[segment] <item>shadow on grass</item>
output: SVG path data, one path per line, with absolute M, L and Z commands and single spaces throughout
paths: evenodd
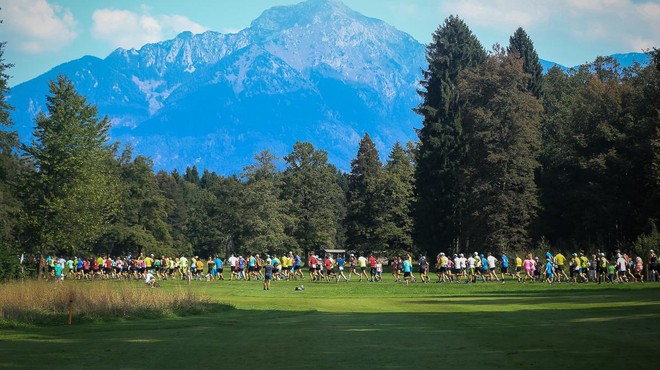
M 560 310 L 547 309 L 500 312 L 358 313 L 330 313 L 313 311 L 229 310 L 194 316 L 154 320 L 126 321 L 65 327 L 22 328 L 0 332 L 0 368 L 62 368 L 73 369 L 90 367 L 81 358 L 94 354 L 94 368 L 189 368 L 195 364 L 217 364 L 225 368 L 346 368 L 351 367 L 396 369 L 425 368 L 574 368 L 576 364 L 589 364 L 588 368 L 610 368 L 647 367 L 656 361 L 657 349 L 660 344 L 660 317 L 657 298 L 648 298 L 647 305 L 600 308 L 573 309 L 569 305 Z

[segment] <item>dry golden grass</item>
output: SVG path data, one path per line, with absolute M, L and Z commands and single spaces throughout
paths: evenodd
M 210 302 L 208 298 L 199 296 L 191 291 L 182 289 L 176 290 L 151 289 L 138 282 L 87 282 L 71 281 L 60 283 L 33 280 L 22 282 L 13 282 L 0 285 L 0 322 L 7 324 L 65 324 L 68 319 L 69 302 L 73 301 L 73 322 L 101 320 L 111 320 L 135 318 L 151 318 L 201 313 L 222 308 L 226 309 L 228 306 Z

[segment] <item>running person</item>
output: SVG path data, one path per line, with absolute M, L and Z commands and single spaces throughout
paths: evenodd
M 341 279 L 342 277 L 348 284 L 348 279 L 344 274 L 345 262 L 344 258 L 340 255 L 337 259 L 337 263 L 338 269 L 339 272 L 337 276 L 336 280 L 337 284 Z

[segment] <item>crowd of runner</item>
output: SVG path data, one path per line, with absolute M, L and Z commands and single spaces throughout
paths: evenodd
M 149 285 L 154 286 L 158 280 L 197 280 L 201 281 L 244 280 L 263 280 L 265 289 L 269 289 L 271 280 L 309 280 L 315 282 L 340 282 L 361 281 L 378 282 L 383 280 L 383 260 L 371 254 L 358 256 L 350 254 L 345 258 L 341 254 L 336 259 L 329 255 L 322 258 L 317 255 L 310 255 L 305 262 L 300 255 L 290 252 L 281 256 L 252 254 L 245 257 L 232 254 L 224 260 L 219 256 L 204 258 L 195 257 L 141 256 L 82 258 L 76 257 L 68 258 L 49 256 L 40 264 L 35 260 L 38 269 L 42 269 L 46 276 L 53 280 L 136 279 L 143 280 Z M 428 283 L 432 282 L 431 269 L 435 274 L 434 281 L 444 283 L 504 282 L 508 280 L 521 282 L 545 282 L 549 284 L 567 282 L 572 284 L 589 282 L 608 283 L 643 282 L 647 273 L 650 280 L 659 282 L 657 255 L 651 249 L 647 267 L 640 256 L 633 256 L 617 251 L 609 258 L 600 251 L 588 256 L 583 251 L 565 255 L 560 251 L 555 254 L 548 252 L 542 258 L 517 254 L 510 260 L 506 253 L 496 256 L 491 253 L 482 254 L 475 252 L 466 256 L 462 253 L 447 255 L 441 252 L 433 261 L 422 255 L 415 259 L 409 254 L 393 257 L 386 261 L 390 267 L 393 281 L 409 284 L 415 282 Z

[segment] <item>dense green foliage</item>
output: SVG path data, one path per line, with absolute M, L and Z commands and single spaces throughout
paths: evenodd
M 420 91 L 423 101 L 416 110 L 423 118 L 423 125 L 419 133 L 419 146 L 417 154 L 416 179 L 417 202 L 415 220 L 415 231 L 417 244 L 424 249 L 435 251 L 443 250 L 447 248 L 458 249 L 465 245 L 462 221 L 468 190 L 462 180 L 462 173 L 467 150 L 461 117 L 464 101 L 460 99 L 457 81 L 462 70 L 480 65 L 486 57 L 485 50 L 464 22 L 457 17 L 451 16 L 433 35 L 433 41 L 427 48 L 427 60 L 430 68 L 422 73 L 424 78 L 421 84 L 424 90 Z
M 10 108 L 5 101 L 9 65 L 3 60 L 4 43 L 0 43 L 0 251 L 1 279 L 19 271 L 18 258 L 22 254 L 91 254 L 219 255 L 257 253 L 308 252 L 343 248 L 363 253 L 376 252 L 389 255 L 404 252 L 528 250 L 540 241 L 565 248 L 631 249 L 639 253 L 657 246 L 657 223 L 660 218 L 660 68 L 658 49 L 651 50 L 652 64 L 624 69 L 606 57 L 567 72 L 554 67 L 544 76 L 532 41 L 521 27 L 511 36 L 507 49 L 496 47 L 488 54 L 463 21 L 452 15 L 436 31 L 427 49 L 428 68 L 420 81 L 422 102 L 415 110 L 423 120 L 418 143 L 395 144 L 384 164 L 376 145 L 365 132 L 349 173 L 343 173 L 328 162 L 328 153 L 305 142 L 296 143 L 282 162 L 265 149 L 240 175 L 224 176 L 192 166 L 180 174 L 177 170 L 154 173 L 152 161 L 108 140 L 109 119 L 97 117 L 96 107 L 88 104 L 65 76 L 51 82 L 46 112 L 38 114 L 31 144 L 20 147 L 17 135 L 11 131 Z
M 13 64 L 5 63 L 4 56 L 5 43 L 0 41 L 0 280 L 17 277 L 19 272 L 18 245 L 16 238 L 18 221 L 23 208 L 18 195 L 18 180 L 21 176 L 22 165 L 15 151 L 18 145 L 18 138 L 16 133 L 10 130 L 13 123 L 10 117 L 10 111 L 14 108 L 7 104 L 5 96 L 9 91 L 7 81 L 9 77 L 7 71 Z
M 539 125 L 542 104 L 527 88 L 529 77 L 523 70 L 521 61 L 515 53 L 507 53 L 502 49 L 496 48 L 490 56 L 477 68 L 466 70 L 459 79 L 459 92 L 464 104 L 463 122 L 465 141 L 469 149 L 463 168 L 462 180 L 469 190 L 465 205 L 465 216 L 461 221 L 465 231 L 464 238 L 466 245 L 486 246 L 496 250 L 521 250 L 530 245 L 529 228 L 539 209 L 538 193 L 533 173 L 540 166 L 537 159 L 540 146 Z
M 26 226 L 30 232 L 30 243 L 40 251 L 58 250 L 73 254 L 91 251 L 91 247 L 107 229 L 119 203 L 119 186 L 118 177 L 113 165 L 113 149 L 107 145 L 110 122 L 107 117 L 100 120 L 96 118 L 97 108 L 86 103 L 86 99 L 78 94 L 69 80 L 62 76 L 50 84 L 50 94 L 47 98 L 48 115 L 41 113 L 37 116 L 33 142 L 25 150 L 28 160 L 37 169 L 26 176 L 25 190 Z

